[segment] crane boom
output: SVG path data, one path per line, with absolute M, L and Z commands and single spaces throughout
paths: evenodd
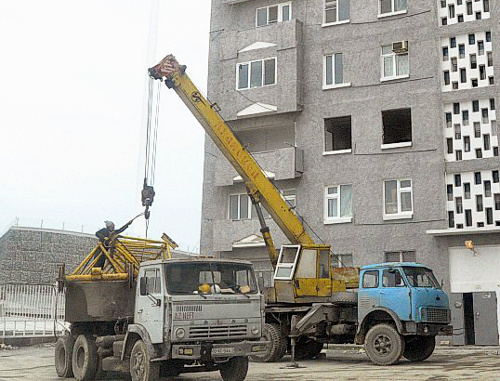
M 266 176 L 250 153 L 244 147 L 227 124 L 215 109 L 214 105 L 207 100 L 193 83 L 185 72 L 185 66 L 179 64 L 173 55 L 168 55 L 155 66 L 149 69 L 150 76 L 155 79 L 165 80 L 167 86 L 174 89 L 178 95 L 190 110 L 216 145 L 242 178 L 253 201 L 262 204 L 292 244 L 314 245 L 314 241 L 276 188 Z M 271 260 L 274 266 L 277 260 L 275 251 Z M 269 249 L 269 242 L 264 238 Z

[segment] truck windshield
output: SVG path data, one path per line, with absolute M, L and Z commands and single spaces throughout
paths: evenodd
M 419 267 L 403 267 L 404 272 L 407 278 L 410 285 L 414 287 L 440 288 L 440 286 L 432 271 L 430 269 Z
M 257 292 L 256 282 L 253 270 L 250 265 L 225 263 L 197 262 L 199 263 L 174 263 L 165 265 L 166 273 L 166 286 L 169 293 L 173 295 L 190 294 L 252 294 Z

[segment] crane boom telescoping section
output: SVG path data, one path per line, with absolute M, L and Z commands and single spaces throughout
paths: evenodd
M 291 243 L 305 245 L 315 245 L 314 241 L 306 231 L 303 225 L 276 188 L 265 175 L 253 157 L 244 147 L 227 124 L 185 73 L 185 66 L 179 64 L 173 55 L 168 55 L 155 66 L 149 69 L 150 76 L 155 79 L 164 80 L 169 88 L 173 88 L 203 127 L 206 132 L 242 178 L 252 198 L 262 203 L 273 219 L 284 233 Z M 270 249 L 271 261 L 275 267 L 278 258 L 274 249 L 274 255 Z M 265 236 L 266 244 L 269 248 L 269 236 Z M 325 248 L 330 248 L 326 244 Z

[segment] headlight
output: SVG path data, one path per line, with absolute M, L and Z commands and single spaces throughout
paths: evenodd
M 254 335 L 258 335 L 260 331 L 258 327 L 254 326 L 252 327 L 251 328 L 251 333 Z
M 182 328 L 178 328 L 175 332 L 176 337 L 180 339 L 184 338 L 185 336 L 185 330 Z

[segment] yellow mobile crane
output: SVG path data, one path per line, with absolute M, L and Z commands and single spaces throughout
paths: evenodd
M 299 219 L 274 185 L 266 176 L 250 153 L 245 148 L 217 111 L 217 106 L 207 100 L 186 74 L 186 66 L 180 65 L 173 55 L 168 55 L 155 66 L 149 69 L 150 78 L 165 81 L 168 88 L 173 88 L 199 122 L 216 145 L 242 178 L 256 210 L 261 226 L 261 232 L 268 250 L 271 263 L 275 272 L 274 279 L 274 288 L 266 290 L 266 307 L 267 337 L 273 344 L 264 360 L 269 361 L 277 360 L 284 355 L 291 341 L 293 348 L 297 343 L 296 354 L 298 358 L 315 357 L 327 341 L 316 337 L 312 340 L 300 337 L 296 328 L 299 324 L 299 320 L 310 314 L 312 303 L 323 303 L 342 302 L 352 304 L 356 302 L 356 295 L 346 291 L 346 284 L 350 285 L 357 284 L 359 269 L 335 269 L 331 266 L 333 254 L 329 245 L 315 243 Z M 265 208 L 290 241 L 291 245 L 284 245 L 278 254 L 263 216 L 260 204 Z M 301 267 L 304 271 L 295 271 Z

